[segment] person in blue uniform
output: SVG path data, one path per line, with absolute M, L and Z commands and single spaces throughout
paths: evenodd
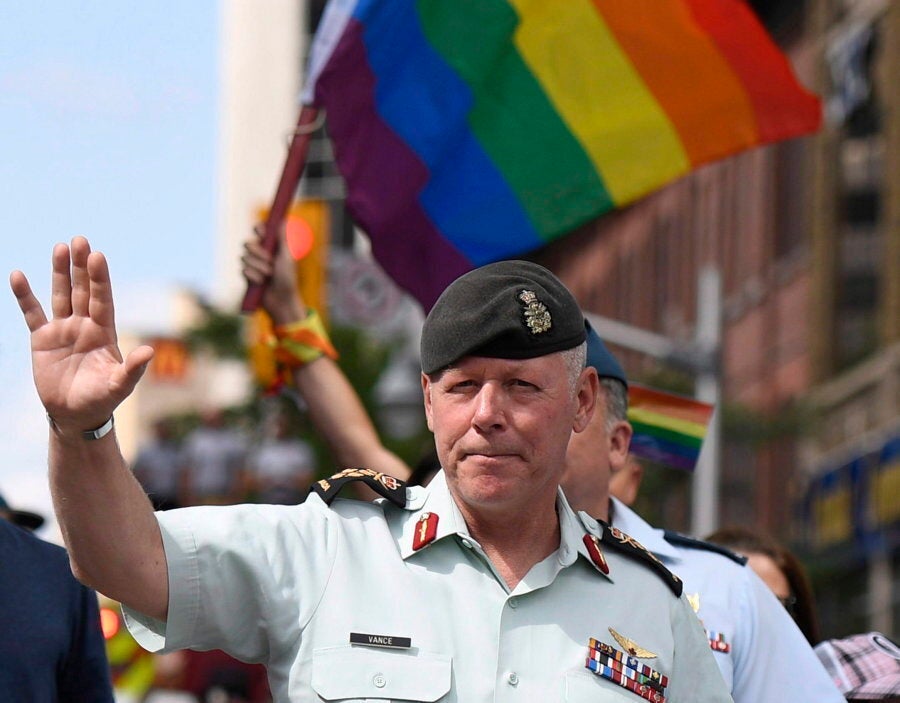
M 621 531 L 572 511 L 558 485 L 570 436 L 587 427 L 599 390 L 596 371 L 584 367 L 584 321 L 573 295 L 546 269 L 527 262 L 503 262 L 476 269 L 452 283 L 436 303 L 422 327 L 421 352 L 424 407 L 443 469 L 426 488 L 409 489 L 376 469 L 348 469 L 314 485 L 314 493 L 300 506 L 205 506 L 156 513 L 117 449 L 111 413 L 136 385 L 153 351 L 141 346 L 123 359 L 116 344 L 109 273 L 105 258 L 77 238 L 53 250 L 52 318 L 47 317 L 22 273 L 14 272 L 10 281 L 31 333 L 35 385 L 51 419 L 50 472 L 54 504 L 77 576 L 125 605 L 134 634 L 150 648 L 220 648 L 241 659 L 266 663 L 275 701 L 382 699 L 424 701 L 569 700 L 637 700 L 708 703 L 731 700 L 698 622 L 675 577 Z M 375 503 L 336 498 L 344 484 L 362 480 L 384 497 Z
M 812 700 L 839 703 L 842 699 L 804 636 L 780 602 L 741 558 L 719 546 L 653 527 L 623 503 L 609 495 L 609 476 L 626 469 L 632 428 L 627 421 L 627 381 L 622 367 L 592 328 L 588 333 L 588 362 L 600 375 L 602 401 L 585 431 L 573 436 L 567 454 L 567 469 L 562 482 L 573 506 L 613 525 L 632 536 L 684 581 L 685 593 L 703 624 L 711 649 L 736 703 Z
M 101 628 L 96 594 L 76 581 L 71 572 L 65 550 L 40 539 L 24 528 L 0 517 L 0 700 L 36 703 L 54 703 L 61 701 L 76 703 L 112 703 L 113 697 L 110 673 Z M 34 513 L 25 513 L 27 524 L 44 521 Z M 9 511 L 21 520 L 24 511 Z

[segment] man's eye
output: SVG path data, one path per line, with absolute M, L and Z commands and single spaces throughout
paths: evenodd
M 522 379 L 515 379 L 512 384 L 517 387 L 528 388 L 538 388 L 534 383 L 529 382 Z

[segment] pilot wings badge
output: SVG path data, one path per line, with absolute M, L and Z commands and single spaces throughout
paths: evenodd
M 637 643 L 621 634 L 611 627 L 607 628 L 613 637 L 624 650 L 633 657 L 645 659 L 652 659 L 657 657 L 657 654 L 641 647 Z

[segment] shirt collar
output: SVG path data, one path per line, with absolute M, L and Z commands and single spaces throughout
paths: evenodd
M 407 517 L 400 532 L 400 552 L 404 560 L 417 553 L 423 552 L 446 537 L 456 535 L 463 539 L 472 539 L 464 519 L 449 490 L 444 471 L 440 470 L 432 479 L 428 486 L 409 494 L 407 506 Z M 580 553 L 594 569 L 594 564 L 584 540 L 586 534 L 601 535 L 598 523 L 585 513 L 576 516 L 561 488 L 558 488 L 556 506 L 560 527 L 560 545 L 556 555 L 560 567 L 572 566 Z M 415 533 L 426 514 L 437 514 L 438 520 L 434 539 L 418 550 L 414 550 Z M 612 580 L 609 574 L 603 574 L 607 579 Z
M 410 495 L 407 506 L 408 512 L 400 533 L 400 552 L 404 560 L 416 553 L 424 551 L 437 542 L 451 535 L 458 535 L 462 538 L 470 538 L 467 525 L 449 491 L 444 471 L 440 470 L 432 479 L 427 486 Z M 427 514 L 437 515 L 437 527 L 434 539 L 419 549 L 414 550 L 415 533 L 420 521 Z

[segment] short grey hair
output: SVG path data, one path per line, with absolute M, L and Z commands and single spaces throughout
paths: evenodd
M 624 383 L 617 379 L 608 377 L 601 377 L 600 382 L 601 386 L 604 390 L 606 406 L 606 427 L 607 431 L 611 431 L 616 422 L 627 421 L 628 398 L 627 389 Z
M 561 352 L 566 366 L 568 383 L 570 394 L 574 395 L 578 387 L 578 382 L 586 365 L 587 351 L 587 343 L 584 342 L 579 345 Z

